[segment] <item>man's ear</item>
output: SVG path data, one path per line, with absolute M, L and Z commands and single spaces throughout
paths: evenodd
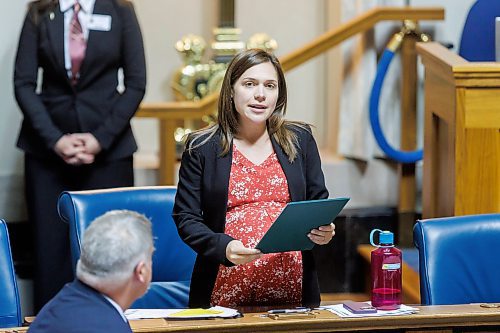
M 135 267 L 134 271 L 134 275 L 139 281 L 143 283 L 146 282 L 146 272 L 147 266 L 146 268 L 146 263 L 142 261 L 140 261 Z

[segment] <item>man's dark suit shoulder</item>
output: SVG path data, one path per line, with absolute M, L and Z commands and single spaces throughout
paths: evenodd
M 29 329 L 29 333 L 66 333 L 103 332 L 126 333 L 132 332 L 129 325 L 122 318 L 116 309 L 98 292 L 80 281 L 76 280 L 68 284 L 48 303 L 42 309 Z

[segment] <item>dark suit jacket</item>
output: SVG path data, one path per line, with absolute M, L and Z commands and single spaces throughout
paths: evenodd
M 68 78 L 64 60 L 64 13 L 60 12 L 59 6 L 41 13 L 38 24 L 34 22 L 33 15 L 37 8 L 37 4 L 32 4 L 24 22 L 20 38 L 15 65 L 14 82 L 16 99 L 23 113 L 24 118 L 17 146 L 29 153 L 42 157 L 52 154 L 52 149 L 59 138 L 66 133 L 91 132 L 99 142 L 103 150 L 98 158 L 111 160 L 131 156 L 137 148 L 129 123 L 144 95 L 146 82 L 145 61 L 142 38 L 138 22 L 131 3 L 123 0 L 96 0 L 93 14 L 111 15 L 111 31 L 90 30 L 85 57 L 81 69 L 79 82 L 74 87 Z M 118 68 L 123 68 L 125 89 L 121 94 L 116 91 Z M 43 68 L 43 81 L 41 93 L 36 94 L 38 68 Z
M 232 149 L 226 156 L 220 156 L 221 148 L 218 135 L 214 135 L 206 144 L 190 152 L 184 152 L 179 173 L 179 182 L 173 214 L 181 238 L 198 253 L 191 281 L 189 306 L 194 307 L 208 307 L 220 263 L 229 266 L 233 264 L 226 259 L 225 251 L 227 244 L 234 239 L 224 233 L 232 156 Z M 292 201 L 297 201 L 328 198 L 328 193 L 325 184 L 316 142 L 309 131 L 294 127 L 298 137 L 299 151 L 297 158 L 291 164 L 286 155 L 275 139 L 271 138 L 274 150 L 286 176 L 290 195 Z M 311 251 L 304 251 L 302 255 L 303 261 L 303 282 L 302 301 L 305 306 L 316 306 L 320 300 L 317 276 Z
M 109 301 L 104 298 L 100 293 L 78 280 L 76 280 L 71 283 L 68 283 L 50 302 L 45 305 L 36 317 L 35 321 L 30 325 L 29 332 L 32 333 L 92 333 L 106 332 L 121 333 L 131 333 L 132 331 L 128 323 L 124 321 L 118 312 Z

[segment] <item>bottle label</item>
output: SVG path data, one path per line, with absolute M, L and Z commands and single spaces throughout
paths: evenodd
M 396 270 L 400 269 L 401 265 L 401 263 L 387 263 L 382 265 L 382 270 Z

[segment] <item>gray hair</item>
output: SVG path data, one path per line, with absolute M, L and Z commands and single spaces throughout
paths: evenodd
M 95 219 L 85 231 L 81 245 L 81 254 L 77 264 L 76 275 L 79 279 L 91 284 L 104 283 L 119 283 L 128 279 L 139 262 L 150 260 L 153 248 L 152 223 L 143 215 L 133 211 L 125 210 L 112 210 Z

